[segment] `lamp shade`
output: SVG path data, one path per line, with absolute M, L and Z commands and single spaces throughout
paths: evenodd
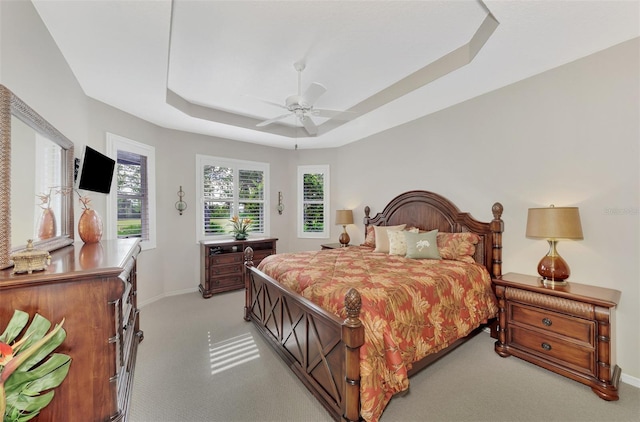
M 583 235 L 578 207 L 556 207 L 552 206 L 545 208 L 529 208 L 528 213 L 526 232 L 526 237 L 540 239 L 572 239 L 576 240 L 583 239 Z
M 352 210 L 337 210 L 336 213 L 335 224 L 338 225 L 344 225 L 353 224 L 353 215 Z

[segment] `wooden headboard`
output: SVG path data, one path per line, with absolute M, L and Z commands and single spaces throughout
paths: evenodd
M 469 213 L 462 212 L 449 200 L 435 193 L 421 190 L 413 190 L 399 195 L 389 202 L 382 212 L 370 218 L 370 207 L 366 205 L 364 221 L 366 238 L 367 228 L 370 224 L 379 226 L 405 224 L 409 227 L 417 227 L 422 230 L 430 230 L 437 229 L 441 232 L 471 232 L 479 235 L 481 240 L 476 247 L 474 258 L 478 263 L 485 265 L 492 277 L 500 277 L 502 273 L 502 233 L 504 229 L 504 224 L 501 218 L 503 207 L 498 201 L 492 207 L 493 220 L 489 222 L 481 222 L 472 217 Z

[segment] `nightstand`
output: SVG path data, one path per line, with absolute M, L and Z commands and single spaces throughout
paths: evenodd
M 342 247 L 344 247 L 339 243 L 332 243 L 330 244 L 322 244 L 321 247 L 322 250 L 329 249 L 338 249 Z M 347 247 L 350 246 L 352 245 L 347 245 Z
M 618 400 L 618 386 L 621 370 L 615 363 L 614 330 L 615 309 L 622 294 L 616 290 L 571 282 L 566 286 L 545 287 L 539 277 L 513 273 L 508 273 L 493 281 L 499 303 L 498 330 L 498 340 L 495 344 L 495 351 L 502 357 L 515 356 L 590 387 L 603 400 Z

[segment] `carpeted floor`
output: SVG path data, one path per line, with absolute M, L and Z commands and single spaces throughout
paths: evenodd
M 204 299 L 197 293 L 168 297 L 146 306 L 141 311 L 141 327 L 146 335 L 139 348 L 134 383 L 130 422 L 271 421 L 331 421 L 326 412 L 249 323 L 243 320 L 244 291 L 235 291 Z M 621 382 L 619 402 L 607 402 L 600 399 L 587 387 L 513 357 L 501 359 L 493 350 L 494 341 L 487 333 L 482 333 L 412 378 L 409 392 L 393 398 L 382 417 L 381 422 L 406 421 L 640 421 L 640 390 Z

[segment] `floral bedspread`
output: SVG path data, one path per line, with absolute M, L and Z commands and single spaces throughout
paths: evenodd
M 360 348 L 361 396 L 361 415 L 367 421 L 376 422 L 393 395 L 409 388 L 408 372 L 415 361 L 444 348 L 457 339 L 466 336 L 481 323 L 497 314 L 496 299 L 492 291 L 490 277 L 484 266 L 451 260 L 409 259 L 384 253 L 374 253 L 370 247 L 350 247 L 340 249 L 271 255 L 260 262 L 259 269 L 281 283 L 341 318 L 346 318 L 344 307 L 344 296 L 351 287 L 356 288 L 362 297 L 361 319 L 365 328 L 365 344 Z

